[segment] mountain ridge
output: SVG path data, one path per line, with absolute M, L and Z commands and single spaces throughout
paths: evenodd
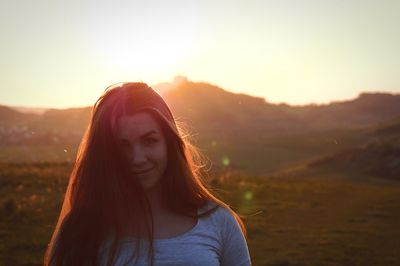
M 361 93 L 358 98 L 347 101 L 334 102 L 328 105 L 291 106 L 284 104 L 270 104 L 264 98 L 251 96 L 246 94 L 229 92 L 217 86 L 204 82 L 192 82 L 181 76 L 174 81 L 174 86 L 163 91 L 162 95 L 171 108 L 176 119 L 191 127 L 194 131 L 208 139 L 222 139 L 233 141 L 238 138 L 247 139 L 253 139 L 257 136 L 263 138 L 267 138 L 275 136 L 294 135 L 310 132 L 349 129 L 356 129 L 380 123 L 400 116 L 400 95 L 387 93 Z M 0 106 L 0 126 L 4 132 L 13 127 L 24 127 L 25 131 L 48 132 L 67 135 L 70 133 L 76 137 L 78 142 L 90 119 L 91 106 L 62 109 L 50 108 L 40 114 L 32 114 L 22 113 L 7 106 Z

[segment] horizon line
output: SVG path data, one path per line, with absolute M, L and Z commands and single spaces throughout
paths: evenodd
M 359 98 L 364 94 L 387 94 L 391 95 L 396 96 L 400 95 L 400 93 L 396 93 L 388 91 L 362 91 L 358 93 L 358 95 L 352 98 L 330 100 L 329 102 L 311 102 L 300 104 L 293 104 L 282 101 L 283 102 L 275 102 L 267 101 L 266 97 L 252 95 L 241 92 L 235 92 L 229 91 L 219 87 L 221 89 L 227 92 L 234 94 L 238 94 L 256 98 L 260 98 L 264 99 L 267 104 L 278 105 L 287 105 L 291 107 L 295 107 L 318 106 L 326 106 L 331 104 L 351 101 L 355 100 Z M 94 106 L 92 104 L 76 106 L 57 106 L 25 105 L 14 105 L 6 103 L 1 103 L 0 101 L 0 106 L 4 106 L 13 108 L 46 109 L 57 109 L 59 110 L 68 109 L 86 108 Z M 211 85 L 217 87 L 217 85 Z M 151 87 L 155 87 L 155 85 Z

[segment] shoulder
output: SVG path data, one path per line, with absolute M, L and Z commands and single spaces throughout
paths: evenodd
M 251 261 L 246 239 L 241 226 L 239 222 L 240 220 L 239 216 L 229 207 L 222 206 L 218 206 L 217 210 L 210 216 L 213 216 L 213 219 L 217 225 L 218 231 L 220 238 L 221 243 L 220 258 L 220 265 L 225 266 L 232 265 L 236 265 L 247 266 L 251 265 Z
M 202 208 L 203 212 L 205 211 L 212 210 L 206 220 L 214 226 L 221 235 L 222 238 L 224 238 L 231 233 L 241 228 L 233 213 L 231 209 L 213 202 L 209 202 L 207 205 Z
M 223 206 L 219 205 L 217 209 L 210 215 L 210 219 L 212 222 L 218 236 L 219 242 L 221 245 L 220 255 L 221 261 L 221 265 L 251 265 L 250 257 L 246 239 L 244 235 L 241 227 L 238 220 L 236 218 L 237 214 L 232 210 L 228 207 Z
M 210 216 L 211 218 L 215 220 L 222 221 L 230 217 L 234 217 L 231 210 L 226 207 L 215 202 L 209 201 L 209 202 L 199 209 L 198 215 L 203 216 Z
M 212 214 L 214 217 L 219 223 L 228 224 L 235 222 L 236 220 L 232 212 L 232 210 L 224 206 L 218 205 L 216 209 Z

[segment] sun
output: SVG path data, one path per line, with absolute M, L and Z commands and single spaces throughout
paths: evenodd
M 145 74 L 151 72 L 156 72 L 163 71 L 170 72 L 171 68 L 176 67 L 188 54 L 192 47 L 192 42 L 190 35 L 177 31 L 170 30 L 168 31 L 143 31 L 132 34 L 128 34 L 125 32 L 117 32 L 104 38 L 99 38 L 101 40 L 95 44 L 97 55 L 103 62 L 116 70 L 135 73 Z

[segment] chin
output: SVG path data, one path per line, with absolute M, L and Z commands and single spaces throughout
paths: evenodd
M 153 191 L 159 188 L 160 188 L 160 183 L 158 182 L 154 183 L 148 184 L 143 184 L 142 187 L 145 191 Z

